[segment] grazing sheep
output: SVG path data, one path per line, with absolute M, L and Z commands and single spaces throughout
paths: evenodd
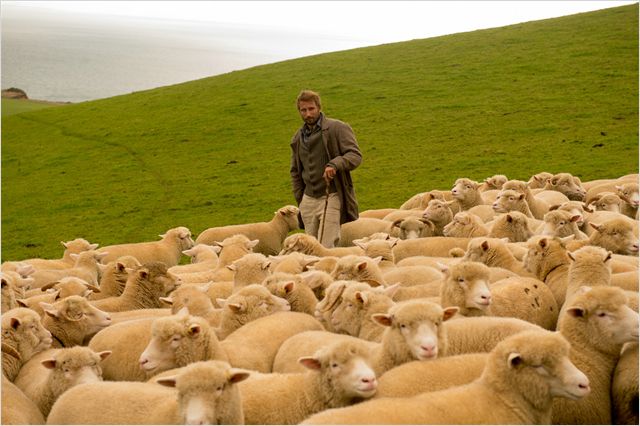
M 86 347 L 78 346 L 72 348 L 52 349 L 39 353 L 28 361 L 21 369 L 14 383 L 34 402 L 46 419 L 54 403 L 62 393 L 79 384 L 102 381 L 102 373 L 99 363 L 110 355 L 109 351 L 97 353 Z
M 412 361 L 398 366 L 384 373 L 379 379 L 378 391 L 373 398 L 402 397 L 411 397 L 426 392 L 432 392 L 469 383 L 480 377 L 485 367 L 489 353 L 471 353 L 439 358 L 428 362 L 418 361 Z
M 117 260 L 109 262 L 105 265 L 101 266 L 100 293 L 94 293 L 88 297 L 91 300 L 97 300 L 112 297 L 120 296 L 124 290 L 129 275 L 128 270 L 132 270 L 142 265 L 134 256 L 121 256 Z
M 136 309 L 155 308 L 162 308 L 160 297 L 165 297 L 180 284 L 176 276 L 168 272 L 165 264 L 158 262 L 150 262 L 142 265 L 129 273 L 129 277 L 122 295 L 94 301 L 90 302 L 96 307 L 107 312 L 116 312 Z
M 511 212 L 499 215 L 493 222 L 488 237 L 495 238 L 508 238 L 510 242 L 525 242 L 533 235 L 533 231 L 530 229 L 529 220 L 525 214 L 515 211 L 511 211 Z
M 255 246 L 254 251 L 266 255 L 276 255 L 281 251 L 283 242 L 290 231 L 299 229 L 298 218 L 299 209 L 291 205 L 287 205 L 277 210 L 270 222 L 264 222 L 232 225 L 209 228 L 198 235 L 195 243 L 202 244 L 208 244 L 212 245 L 216 242 L 240 233 L 253 240 L 259 240 L 259 243 Z
M 3 375 L 2 378 L 1 404 L 1 414 L 2 424 L 7 425 L 45 424 L 45 420 L 43 415 L 33 401 L 29 398 L 14 384 Z
M 451 192 L 452 196 L 457 202 L 457 208 L 454 213 L 461 211 L 468 210 L 477 205 L 489 204 L 483 197 L 480 189 L 480 185 L 476 182 L 466 178 L 458 178 L 455 182 Z
M 178 227 L 168 230 L 164 235 L 160 235 L 161 241 L 120 244 L 101 247 L 98 251 L 107 254 L 101 262 L 106 263 L 116 260 L 122 256 L 129 255 L 135 257 L 142 264 L 153 262 L 160 262 L 164 263 L 169 267 L 174 266 L 178 264 L 182 255 L 182 251 L 194 247 L 194 242 L 191 237 L 191 233 L 189 229 L 185 227 Z
M 639 363 L 638 352 L 638 343 L 627 344 L 623 350 L 614 370 L 611 389 L 613 410 L 612 415 L 613 424 L 638 425 L 638 386 L 639 374 L 638 367 Z
M 478 216 L 467 211 L 458 212 L 453 218 L 443 229 L 443 236 L 448 237 L 454 237 L 471 238 L 485 236 L 489 234 L 490 230 Z
M 218 261 L 219 259 L 218 254 L 221 250 L 221 246 L 215 246 L 204 244 L 195 244 L 192 248 L 183 251 L 183 254 L 191 257 L 191 264 L 171 266 L 168 271 L 175 274 L 195 272 L 200 272 L 215 269 L 218 265 Z
M 384 329 L 373 319 L 372 315 L 381 313 L 384 314 L 395 304 L 391 298 L 397 287 L 397 285 L 385 288 L 383 292 L 363 290 L 351 287 L 346 288 L 342 294 L 342 301 L 336 308 L 331 315 L 332 328 L 337 332 L 343 332 L 355 337 L 370 341 L 380 342 Z
M 339 257 L 352 254 L 362 254 L 362 250 L 358 247 L 344 247 L 326 248 L 320 244 L 316 238 L 310 235 L 301 233 L 297 233 L 289 236 L 283 241 L 283 248 L 279 255 L 283 255 L 295 252 L 300 252 L 306 254 L 320 257 L 329 256 L 335 256 Z
M 43 259 L 37 258 L 21 260 L 20 262 L 25 263 L 32 266 L 36 269 L 65 269 L 73 267 L 75 261 L 71 256 L 71 254 L 78 254 L 85 251 L 91 250 L 95 250 L 98 248 L 98 244 L 93 244 L 82 238 L 78 238 L 66 242 L 62 241 L 60 242 L 65 249 L 61 259 Z
M 224 339 L 220 344 L 227 354 L 230 364 L 234 367 L 267 373 L 271 372 L 275 357 L 282 343 L 292 336 L 305 331 L 314 330 L 323 330 L 322 325 L 310 315 L 294 312 L 277 312 L 271 315 L 257 319 L 239 328 Z
M 23 364 L 27 362 L 31 357 L 37 353 L 49 348 L 51 346 L 52 340 L 50 332 L 44 328 L 41 322 L 40 317 L 36 312 L 27 308 L 15 308 L 2 314 L 2 367 L 3 375 L 7 377 L 10 381 L 14 380 Z
M 542 236 L 535 236 L 527 242 L 528 251 L 523 261 L 526 268 L 535 275 L 535 277 L 546 284 L 552 292 L 559 308 L 564 304 L 567 290 L 568 280 L 568 272 L 570 264 L 570 259 L 565 244 L 561 239 Z
M 313 414 L 327 409 L 346 406 L 369 398 L 374 395 L 377 387 L 376 375 L 371 367 L 368 346 L 354 341 L 345 342 L 341 341 L 320 350 L 312 356 L 300 358 L 299 362 L 311 371 L 298 374 L 272 374 L 252 377 L 239 386 L 241 393 L 246 424 L 296 424 Z
M 530 218 L 534 218 L 532 214 L 525 197 L 525 194 L 514 190 L 502 190 L 497 196 L 495 201 L 493 202 L 492 207 L 496 213 L 508 213 L 514 211 L 519 212 Z
M 466 250 L 467 245 L 470 239 L 466 238 L 438 237 L 428 237 L 408 240 L 402 240 L 392 249 L 396 264 L 407 257 L 416 256 L 437 256 L 448 257 L 451 249 L 456 247 L 461 248 Z
M 287 301 L 290 305 L 291 311 L 309 314 L 313 316 L 318 301 L 312 289 L 305 284 L 300 276 L 284 273 L 275 273 L 265 278 L 262 284 L 274 295 Z
M 50 283 L 58 281 L 66 277 L 73 276 L 83 279 L 91 285 L 98 286 L 99 280 L 99 269 L 98 264 L 106 255 L 93 250 L 89 250 L 76 254 L 69 255 L 75 262 L 72 267 L 65 269 L 55 269 L 49 270 L 43 269 L 37 270 L 29 276 L 35 280 L 30 288 L 41 288 Z
M 424 210 L 427 206 L 429 202 L 434 199 L 441 199 L 439 200 L 451 199 L 451 193 L 448 191 L 443 191 L 434 190 L 430 191 L 416 194 L 404 203 L 401 205 L 400 209 L 405 210 L 415 209 L 419 209 Z
M 269 276 L 269 272 L 270 260 L 261 253 L 248 253 L 231 263 L 231 264 L 226 267 L 233 272 L 234 291 L 251 284 L 256 284 L 260 283 Z
M 431 222 L 434 226 L 433 232 L 429 235 L 419 235 L 423 237 L 430 236 L 444 236 L 443 231 L 446 225 L 453 220 L 452 206 L 457 202 L 453 201 L 431 200 L 428 205 L 423 214 L 423 218 Z
M 507 269 L 521 276 L 534 276 L 531 272 L 527 271 L 522 263 L 516 259 L 512 253 L 507 247 L 505 239 L 478 237 L 471 240 L 468 245 L 463 260 L 480 262 L 490 267 L 498 267 Z
M 549 424 L 551 419 L 551 409 L 553 397 L 558 396 L 574 399 L 582 398 L 589 393 L 589 379 L 572 364 L 568 357 L 570 348 L 565 339 L 555 333 L 544 331 L 521 333 L 500 343 L 489 355 L 481 377 L 471 383 L 435 392 L 424 393 L 410 398 L 381 398 L 365 402 L 352 407 L 328 410 L 306 419 L 302 424 L 352 424 L 356 423 L 417 424 Z
M 565 210 L 552 210 L 544 215 L 544 225 L 538 228 L 537 234 L 545 235 L 554 237 L 561 237 L 574 236 L 574 240 L 587 240 L 588 236 L 579 229 L 578 223 L 581 218 L 582 217 Z
M 85 340 L 89 338 L 104 328 L 109 326 L 112 322 L 110 315 L 106 312 L 100 310 L 92 305 L 85 298 L 75 295 L 60 300 L 52 304 L 41 303 L 45 315 L 42 319 L 43 326 L 49 331 L 53 340 L 52 347 L 70 347 L 84 344 Z
M 553 424 L 612 424 L 610 392 L 612 376 L 623 345 L 627 342 L 638 342 L 638 315 L 627 306 L 627 298 L 622 290 L 614 287 L 582 287 L 578 293 L 570 300 L 564 314 L 559 317 L 558 329 L 571 345 L 570 360 L 588 376 L 593 391 L 582 401 L 555 400 L 553 404 Z
M 274 296 L 263 286 L 259 284 L 253 284 L 242 288 L 233 294 L 226 300 L 218 300 L 218 304 L 223 305 L 223 311 L 221 315 L 220 326 L 215 329 L 218 338 L 222 340 L 234 331 L 249 322 L 261 317 L 280 311 L 288 311 L 291 309 L 289 303 L 285 300 L 279 297 Z
M 232 368 L 224 361 L 207 361 L 194 363 L 180 370 L 176 376 L 159 378 L 156 383 L 114 382 L 104 382 L 80 385 L 73 388 L 61 396 L 52 409 L 47 424 L 245 424 L 237 383 L 249 377 L 249 372 Z

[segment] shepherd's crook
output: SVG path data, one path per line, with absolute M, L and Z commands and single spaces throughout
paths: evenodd
M 330 180 L 326 179 L 325 180 L 326 185 L 325 188 L 325 201 L 323 213 L 322 218 L 322 223 L 320 232 L 319 237 L 319 241 L 322 245 L 322 240 L 324 232 L 326 215 L 327 211 L 329 196 L 329 186 Z

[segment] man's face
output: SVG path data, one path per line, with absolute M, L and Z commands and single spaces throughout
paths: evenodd
M 312 101 L 300 101 L 298 105 L 299 112 L 303 120 L 306 124 L 311 125 L 315 124 L 319 117 L 320 111 L 317 105 Z

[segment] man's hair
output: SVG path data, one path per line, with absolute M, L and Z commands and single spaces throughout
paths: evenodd
M 299 103 L 302 101 L 306 102 L 313 101 L 317 106 L 320 111 L 321 109 L 321 104 L 320 95 L 317 93 L 311 90 L 302 90 L 298 96 L 297 99 L 296 104 L 299 108 Z

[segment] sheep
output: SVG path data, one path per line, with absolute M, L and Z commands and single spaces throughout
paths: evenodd
M 228 363 L 220 361 L 205 361 L 191 364 L 178 372 L 175 376 L 159 378 L 156 383 L 114 382 L 103 382 L 79 385 L 62 395 L 53 407 L 47 420 L 49 424 L 244 424 L 244 418 L 237 384 L 249 376 L 249 372 L 229 367 Z
M 136 309 L 153 308 L 162 308 L 161 304 L 160 297 L 165 297 L 179 285 L 179 282 L 175 276 L 167 271 L 167 267 L 162 263 L 158 262 L 148 262 L 130 272 L 124 291 L 120 296 L 97 300 L 91 302 L 94 306 L 102 310 L 110 312 L 116 312 Z
M 558 210 L 564 210 L 572 213 L 572 216 L 580 216 L 576 223 L 583 232 L 587 229 L 588 221 L 587 213 L 593 213 L 593 210 L 589 206 L 584 203 L 580 201 L 569 201 L 562 203 L 558 204 L 554 204 L 550 206 L 549 211 Z
M 341 407 L 370 398 L 375 393 L 377 386 L 376 375 L 372 369 L 367 346 L 359 342 L 350 341 L 336 343 L 318 351 L 312 356 L 302 357 L 298 361 L 310 371 L 298 374 L 271 374 L 253 377 L 239 385 L 240 389 L 246 424 L 296 424 L 310 415 L 329 408 Z
M 305 313 L 313 316 L 318 301 L 312 289 L 305 284 L 299 276 L 283 273 L 275 273 L 265 278 L 262 284 L 274 295 L 287 301 L 291 307 L 291 311 Z
M 34 401 L 45 418 L 47 417 L 53 404 L 63 392 L 79 384 L 102 381 L 102 373 L 99 363 L 111 354 L 107 351 L 97 353 L 86 347 L 77 346 L 72 348 L 52 349 L 39 353 L 28 361 L 21 369 L 14 383 L 33 401 Z
M 58 290 L 58 298 L 62 299 L 72 295 L 79 295 L 86 298 L 94 293 L 100 293 L 100 288 L 91 284 L 80 278 L 76 277 L 65 277 L 56 282 L 53 282 L 41 287 L 41 291 Z
M 415 209 L 419 209 L 424 210 L 427 206 L 429 202 L 434 199 L 446 200 L 451 200 L 451 193 L 448 191 L 443 191 L 434 190 L 430 191 L 416 194 L 404 203 L 401 205 L 400 209 L 404 210 Z
M 53 347 L 69 347 L 84 344 L 85 340 L 89 338 L 104 328 L 109 326 L 112 322 L 110 315 L 106 312 L 102 311 L 90 304 L 87 300 L 80 296 L 73 295 L 51 304 L 41 303 L 45 315 L 42 319 L 43 326 L 48 330 L 51 335 Z
M 288 302 L 284 299 L 274 296 L 263 286 L 259 284 L 253 284 L 242 288 L 233 294 L 226 300 L 218 300 L 219 304 L 223 305 L 223 311 L 221 315 L 220 326 L 215 329 L 218 338 L 222 340 L 234 331 L 243 325 L 258 318 L 271 314 L 278 311 L 289 311 L 291 308 Z
M 529 219 L 522 213 L 515 211 L 510 211 L 512 212 L 502 214 L 496 217 L 490 230 L 488 237 L 495 238 L 508 238 L 510 242 L 524 242 L 534 235 L 529 225 Z
M 22 298 L 26 297 L 27 292 L 30 290 L 34 282 L 34 279 L 28 276 L 34 271 L 29 271 L 25 277 L 20 273 L 16 271 L 10 271 L 6 270 L 2 272 L 1 271 L 0 275 L 9 285 L 13 291 L 16 298 Z
M 340 226 L 340 236 L 339 247 L 347 247 L 353 245 L 353 240 L 368 236 L 377 232 L 383 232 L 391 234 L 394 229 L 402 220 L 399 219 L 397 222 L 393 222 L 381 219 L 369 218 L 359 218 L 353 221 L 345 223 Z
M 458 178 L 455 182 L 451 192 L 452 196 L 457 202 L 457 208 L 454 213 L 461 211 L 467 210 L 477 205 L 490 204 L 483 198 L 482 193 L 479 188 L 481 186 L 476 182 L 466 178 Z
M 525 194 L 514 190 L 502 190 L 498 195 L 492 205 L 492 207 L 496 213 L 508 213 L 514 211 L 519 212 L 530 218 L 533 218 L 531 211 L 525 198 Z
M 637 231 L 632 224 L 625 220 L 616 218 L 598 224 L 591 222 L 590 226 L 596 230 L 587 240 L 576 242 L 572 248 L 586 244 L 600 246 L 617 254 L 638 256 L 638 236 Z
M 326 289 L 334 280 L 329 273 L 322 271 L 318 271 L 312 270 L 303 273 L 299 275 L 302 280 L 308 287 L 312 289 L 316 297 L 316 299 L 320 300 L 324 297 Z
M 358 247 L 344 247 L 326 248 L 320 244 L 316 238 L 310 235 L 301 233 L 297 233 L 289 236 L 283 241 L 283 248 L 279 255 L 283 255 L 295 252 L 299 252 L 310 255 L 322 257 L 327 256 L 335 256 L 339 257 L 352 254 L 362 254 L 362 250 Z
M 368 284 L 355 281 L 341 281 L 335 281 L 328 285 L 325 291 L 325 296 L 317 303 L 314 313 L 314 317 L 329 331 L 334 331 L 331 322 L 331 316 L 334 310 L 338 307 L 342 300 L 341 298 L 344 291 L 347 287 L 356 287 L 362 290 L 368 290 L 372 287 Z
M 429 235 L 420 235 L 423 236 L 443 236 L 444 227 L 453 220 L 452 206 L 457 202 L 453 201 L 431 200 L 428 205 L 423 214 L 423 218 L 431 222 L 434 226 L 433 232 Z
M 378 264 L 381 270 L 386 271 L 396 267 L 392 250 L 398 242 L 399 238 L 391 238 L 389 239 L 377 239 L 364 242 L 356 241 L 354 244 L 363 249 L 364 255 L 373 259 L 380 256 L 380 261 Z
M 62 259 L 45 259 L 37 258 L 21 260 L 20 262 L 25 263 L 32 266 L 36 269 L 67 269 L 73 267 L 75 261 L 71 256 L 71 254 L 78 254 L 85 251 L 97 249 L 99 245 L 90 243 L 85 239 L 81 238 L 77 238 L 66 242 L 60 241 L 61 245 L 65 248 Z
M 587 193 L 585 197 L 585 201 L 589 202 L 599 193 L 606 191 L 612 192 L 616 192 L 618 186 L 622 186 L 629 183 L 633 184 L 638 182 L 638 174 L 637 174 L 623 176 L 615 179 L 604 179 L 592 181 L 584 184 L 584 186 L 587 190 Z
M 312 316 L 296 312 L 277 312 L 271 315 L 257 319 L 240 327 L 220 342 L 221 347 L 227 354 L 229 362 L 233 367 L 242 368 L 265 373 L 271 373 L 275 356 L 283 342 L 293 335 L 310 330 L 323 330 L 322 325 Z
M 550 205 L 542 199 L 535 196 L 531 190 L 527 182 L 516 180 L 510 180 L 503 185 L 503 190 L 513 190 L 521 194 L 524 194 L 524 199 L 533 217 L 537 219 L 543 219 L 544 216 L 549 210 Z
M 10 381 L 14 380 L 23 364 L 27 362 L 31 357 L 37 353 L 49 348 L 52 343 L 51 333 L 45 329 L 41 322 L 40 317 L 36 312 L 27 308 L 13 308 L 2 315 L 2 367 L 3 375 L 7 377 Z
M 171 306 L 170 314 L 177 314 L 181 309 L 186 307 L 191 315 L 199 316 L 207 320 L 210 325 L 214 327 L 219 327 L 222 310 L 215 308 L 211 299 L 207 293 L 211 283 L 203 285 L 188 285 L 179 287 L 175 290 L 167 297 L 160 298 L 161 301 Z M 158 317 L 165 314 L 158 313 Z
M 639 186 L 636 178 L 636 182 L 627 183 L 620 185 L 616 185 L 615 187 L 617 195 L 625 202 L 622 204 L 621 213 L 631 218 L 638 219 L 638 207 L 640 203 L 640 197 Z
M 484 192 L 488 190 L 498 190 L 502 189 L 503 185 L 509 180 L 505 175 L 497 174 L 485 179 L 480 186 L 480 190 Z
M 490 267 L 500 267 L 512 271 L 521 276 L 526 276 L 530 277 L 534 276 L 531 272 L 527 271 L 521 262 L 519 262 L 507 247 L 505 239 L 480 237 L 471 239 L 468 245 L 463 260 L 480 262 Z
M 9 425 L 41 424 L 45 424 L 44 417 L 34 402 L 29 398 L 14 384 L 3 375 L 2 378 L 1 404 L 1 414 L 2 424 Z
M 441 265 L 441 270 L 444 274 L 444 279 L 440 289 L 440 304 L 443 306 L 455 306 L 459 308 L 458 314 L 465 316 L 480 316 L 484 315 L 491 302 L 491 293 L 488 286 L 489 276 L 489 269 L 486 265 L 476 262 L 465 261 L 451 266 Z
M 411 239 L 436 235 L 435 224 L 427 218 L 421 217 L 408 217 L 402 220 L 398 220 L 394 222 L 392 231 L 396 231 L 398 238 L 403 239 Z
M 3 275 L 0 277 L 1 285 L 1 313 L 3 314 L 9 310 L 17 307 L 16 297 L 13 284 L 13 280 L 9 279 Z
M 366 340 L 378 342 L 381 340 L 384 329 L 374 320 L 372 316 L 379 313 L 386 313 L 394 304 L 391 298 L 397 287 L 396 285 L 386 288 L 383 292 L 363 290 L 355 288 L 346 288 L 342 294 L 342 301 L 331 314 L 331 321 L 333 328 L 336 332 L 344 332 L 352 336 Z
M 440 256 L 447 257 L 451 249 L 455 247 L 466 249 L 468 243 L 470 239 L 466 238 L 438 237 L 437 236 L 407 240 L 402 240 L 392 249 L 396 264 L 407 257 L 416 256 Z
M 480 377 L 485 367 L 489 353 L 470 353 L 439 358 L 429 362 L 415 361 L 408 362 L 393 368 L 383 374 L 379 380 L 378 392 L 373 398 L 402 397 L 411 397 L 426 392 L 432 392 L 466 384 Z
M 129 255 L 135 257 L 139 262 L 143 264 L 151 262 L 163 262 L 169 267 L 174 266 L 178 264 L 182 255 L 182 251 L 192 248 L 195 245 L 188 228 L 180 226 L 169 230 L 164 234 L 160 236 L 160 241 L 121 244 L 106 246 L 98 249 L 98 252 L 107 253 L 102 262 L 107 263 L 122 256 Z
M 526 244 L 528 250 L 523 262 L 528 271 L 534 274 L 536 278 L 542 281 L 550 288 L 559 307 L 564 304 L 568 282 L 568 273 L 570 261 L 565 244 L 561 239 L 542 236 L 533 236 Z
M 435 392 L 429 392 L 406 398 L 382 398 L 364 402 L 352 407 L 328 410 L 306 419 L 302 424 L 348 424 L 352 423 L 421 424 L 550 424 L 553 397 L 558 396 L 574 399 L 582 398 L 589 394 L 589 380 L 569 359 L 570 346 L 564 338 L 554 333 L 545 332 L 524 332 L 499 343 L 487 358 L 486 365 L 480 377 L 471 383 Z
M 531 176 L 527 183 L 530 189 L 534 189 L 543 188 L 547 180 L 553 177 L 553 174 L 546 172 L 541 172 Z
M 298 274 L 308 270 L 307 268 L 320 260 L 320 258 L 315 256 L 309 256 L 298 252 L 294 252 L 284 256 L 269 256 L 270 263 L 269 270 L 272 272 L 282 272 L 294 274 Z
M 570 200 L 581 201 L 585 201 L 586 192 L 578 178 L 568 173 L 559 173 L 548 179 L 545 184 L 544 189 L 557 191 L 562 193 Z
M 387 215 L 392 212 L 397 210 L 398 209 L 390 208 L 383 208 L 381 209 L 371 209 L 360 212 L 359 213 L 359 217 L 364 218 L 371 218 L 382 219 Z
M 58 281 L 64 277 L 73 276 L 83 279 L 88 283 L 97 287 L 99 280 L 99 269 L 98 264 L 105 258 L 105 254 L 93 250 L 89 250 L 76 254 L 70 254 L 71 258 L 75 260 L 73 267 L 65 269 L 59 269 L 45 270 L 47 269 L 36 270 L 30 277 L 34 279 L 31 288 L 40 288 L 52 282 Z
M 204 244 L 196 244 L 191 248 L 183 251 L 183 254 L 191 257 L 191 264 L 171 266 L 168 271 L 175 274 L 183 273 L 208 271 L 206 270 L 215 269 L 218 265 L 218 261 L 219 259 L 218 254 L 221 250 L 221 246 L 215 246 Z
M 260 240 L 254 249 L 255 252 L 261 253 L 267 256 L 278 254 L 282 248 L 282 244 L 289 232 L 299 229 L 298 218 L 299 209 L 296 206 L 288 205 L 277 210 L 274 215 L 271 221 L 265 222 L 231 225 L 226 226 L 209 228 L 199 234 L 196 239 L 196 243 L 201 244 L 208 244 L 212 245 L 216 242 L 237 234 L 242 234 L 253 240 Z
M 616 194 L 612 192 L 605 192 L 600 193 L 593 197 L 589 204 L 595 211 L 610 211 L 618 213 L 621 213 L 621 210 L 624 203 L 622 199 Z
M 636 271 L 632 271 L 621 273 L 615 273 L 611 275 L 611 285 L 619 287 L 629 291 L 638 292 L 639 290 L 639 270 L 634 270 Z
M 100 267 L 101 269 L 101 277 L 99 285 L 100 293 L 95 293 L 87 297 L 91 300 L 97 300 L 112 297 L 120 296 L 124 290 L 128 277 L 128 270 L 132 270 L 142 265 L 134 256 L 122 256 L 116 260 L 108 262 L 106 265 Z
M 621 424 L 634 425 L 638 424 L 638 380 L 639 376 L 638 367 L 638 342 L 629 344 L 624 347 L 615 368 L 612 379 L 611 394 L 612 394 L 613 424 Z
M 271 261 L 261 253 L 248 253 L 231 263 L 231 264 L 226 267 L 233 272 L 234 291 L 251 284 L 261 283 L 269 274 L 269 268 Z
M 443 229 L 443 236 L 448 237 L 458 237 L 471 238 L 489 235 L 489 229 L 478 216 L 467 211 L 462 212 L 458 212 L 453 218 Z
M 574 240 L 584 240 L 589 239 L 587 235 L 579 229 L 578 222 L 582 217 L 565 210 L 552 210 L 544 215 L 544 224 L 538 228 L 537 234 L 551 236 L 561 237 L 574 236 Z
M 383 220 L 387 222 L 395 223 L 411 217 L 415 217 L 417 218 L 422 216 L 424 209 L 417 208 L 419 209 L 401 210 L 403 209 L 393 211 L 383 217 Z
M 622 347 L 625 342 L 638 342 L 638 314 L 626 306 L 627 300 L 623 290 L 613 287 L 582 287 L 574 297 L 567 301 L 568 307 L 558 320 L 558 329 L 571 345 L 570 360 L 587 375 L 592 385 L 592 392 L 582 401 L 573 401 L 557 400 L 553 402 L 553 424 L 612 424 L 610 398 L 611 378 Z
M 309 270 L 318 271 L 329 273 L 331 273 L 335 266 L 339 258 L 340 257 L 334 256 L 322 256 L 319 261 L 315 262 L 313 266 L 308 267 Z

